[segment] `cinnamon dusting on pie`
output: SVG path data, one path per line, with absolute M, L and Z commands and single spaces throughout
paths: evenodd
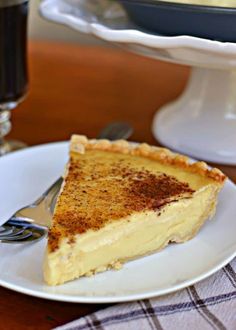
M 112 163 L 101 162 L 101 158 L 95 158 L 92 164 L 91 159 L 72 157 L 69 166 L 64 188 L 59 198 L 57 205 L 58 210 L 54 216 L 55 224 L 50 231 L 49 236 L 49 246 L 51 251 L 56 250 L 61 236 L 69 238 L 69 242 L 73 243 L 73 236 L 77 234 L 82 234 L 89 230 L 98 230 L 103 227 L 109 222 L 119 220 L 136 212 L 153 210 L 159 212 L 161 208 L 167 204 L 178 200 L 178 199 L 191 196 L 194 191 L 187 183 L 181 182 L 172 176 L 167 175 L 163 173 L 154 173 L 145 169 L 138 170 L 130 165 L 127 159 L 117 158 L 115 152 L 113 156 L 114 160 Z

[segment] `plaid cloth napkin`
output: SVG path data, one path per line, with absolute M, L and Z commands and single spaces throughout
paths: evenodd
M 97 312 L 55 329 L 59 330 L 117 330 L 122 329 L 137 330 L 148 329 L 169 330 L 192 330 L 198 329 L 203 330 L 207 329 L 220 330 L 236 330 L 236 259 L 216 274 L 205 280 L 195 285 L 182 290 L 178 292 L 161 297 L 148 300 L 134 302 L 130 303 L 120 304 L 114 306 Z

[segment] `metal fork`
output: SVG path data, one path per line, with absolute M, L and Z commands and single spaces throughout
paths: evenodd
M 29 205 L 18 210 L 4 225 L 0 227 L 0 241 L 4 243 L 20 243 L 31 242 L 43 238 L 47 233 L 48 228 L 50 225 L 53 212 L 56 201 L 57 196 L 61 186 L 63 179 L 60 177 L 57 181 L 52 184 L 36 201 Z
M 47 233 L 50 226 L 53 213 L 57 197 L 63 180 L 61 177 L 51 185 L 35 202 L 19 210 L 6 222 L 0 227 L 0 242 L 5 243 L 31 243 L 42 239 Z M 110 124 L 103 129 L 97 138 L 106 138 L 112 140 L 127 138 L 132 134 L 133 130 L 131 126 L 126 123 L 116 122 Z

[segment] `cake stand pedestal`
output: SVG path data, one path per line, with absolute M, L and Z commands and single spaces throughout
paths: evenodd
M 236 164 L 236 72 L 232 71 L 200 68 L 193 68 L 189 82 L 183 94 L 174 102 L 166 105 L 160 109 L 154 117 L 153 126 L 153 133 L 158 140 L 164 145 L 194 157 L 224 164 Z

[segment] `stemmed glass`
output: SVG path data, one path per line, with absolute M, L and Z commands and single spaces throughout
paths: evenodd
M 27 27 L 28 5 L 28 0 L 0 0 L 0 156 L 8 152 L 24 147 L 25 145 L 21 142 L 13 140 L 5 140 L 5 137 L 11 129 L 11 124 L 10 120 L 11 110 L 15 108 L 25 97 L 28 87 L 27 56 Z

